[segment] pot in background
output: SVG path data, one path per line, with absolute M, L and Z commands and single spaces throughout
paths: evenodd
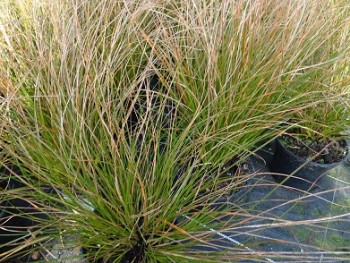
M 257 144 L 255 148 L 261 148 L 257 150 L 256 150 L 254 154 L 254 158 L 262 162 L 267 166 L 271 165 L 272 161 L 273 162 L 276 145 L 276 140 L 274 139 L 268 142 L 264 141 L 260 143 Z M 262 148 L 261 145 L 264 145 Z
M 342 161 L 326 164 L 317 163 L 298 156 L 285 147 L 279 139 L 277 139 L 274 157 L 270 167 L 271 172 L 276 173 L 273 177 L 274 177 L 276 181 L 285 185 L 298 189 L 306 191 L 311 190 L 317 187 L 317 183 L 328 171 L 344 162 L 349 156 L 349 149 L 347 154 Z M 345 140 L 348 149 L 349 147 L 349 141 Z
M 29 202 L 23 199 L 10 197 L 3 199 L 0 203 L 0 254 L 7 252 L 15 247 L 20 243 L 31 237 L 30 233 L 37 229 L 40 220 L 47 219 L 47 215 L 40 212 Z M 24 187 L 24 184 L 13 178 L 12 175 L 22 175 L 20 170 L 17 166 L 9 165 L 7 167 L 3 166 L 0 169 L 0 191 L 4 191 Z M 31 258 L 24 250 L 19 252 L 18 257 L 11 260 L 21 260 L 25 257 Z M 18 261 L 8 261 L 11 262 L 16 262 Z

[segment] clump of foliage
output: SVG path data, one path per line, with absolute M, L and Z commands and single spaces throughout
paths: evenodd
M 224 250 L 220 245 L 212 242 L 218 231 L 224 231 L 229 228 L 224 218 L 232 213 L 231 208 L 222 206 L 220 197 L 246 186 L 245 182 L 252 174 L 241 176 L 219 188 L 227 178 L 221 176 L 221 167 L 233 159 L 232 167 L 247 158 L 256 143 L 279 133 L 280 124 L 292 117 L 295 112 L 310 106 L 310 102 L 300 102 L 299 98 L 309 97 L 312 91 L 307 94 L 298 93 L 290 99 L 284 100 L 293 87 L 306 87 L 309 78 L 324 71 L 311 70 L 304 74 L 303 67 L 317 69 L 323 59 L 306 63 L 317 51 L 318 41 L 323 38 L 318 26 L 325 21 L 319 13 L 319 6 L 328 7 L 324 2 L 274 1 L 120 1 L 101 0 L 97 1 L 23 1 L 5 0 L 0 5 L 1 86 L 2 100 L 0 111 L 2 153 L 21 169 L 21 175 L 13 174 L 24 186 L 16 189 L 16 196 L 25 198 L 48 216 L 29 242 L 21 244 L 22 248 L 56 235 L 79 235 L 78 245 L 86 248 L 88 259 L 119 262 L 128 258 L 140 262 L 230 262 L 241 257 L 241 246 L 235 245 Z M 215 251 L 211 254 L 194 247 L 202 245 Z M 4 258 L 17 253 L 15 249 L 4 254 Z M 261 254 L 249 253 L 250 258 L 260 258 Z M 3 191 L 3 195 L 9 196 L 11 192 Z M 325 35 L 334 33 L 326 30 Z

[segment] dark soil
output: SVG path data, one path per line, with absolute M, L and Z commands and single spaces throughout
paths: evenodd
M 284 145 L 292 152 L 296 155 L 303 158 L 322 164 L 328 164 L 342 161 L 348 152 L 348 146 L 345 140 L 339 140 L 337 141 L 325 138 L 321 140 L 312 140 L 309 138 L 305 139 L 295 136 L 284 134 L 280 139 L 283 145 Z
M 146 247 L 144 241 L 139 241 L 139 242 L 135 244 L 132 248 L 127 251 L 126 252 L 120 261 L 120 263 L 139 263 L 144 262 L 144 259 Z M 111 263 L 115 261 L 115 258 L 111 258 L 106 261 L 105 259 L 94 260 L 88 259 L 90 263 Z M 84 249 L 85 252 L 94 253 L 94 249 L 87 250 L 89 249 Z

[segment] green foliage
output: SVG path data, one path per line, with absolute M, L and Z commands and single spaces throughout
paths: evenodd
M 336 123 L 345 116 L 337 98 L 345 98 L 335 87 L 345 88 L 346 76 L 335 66 L 342 62 L 344 51 L 339 48 L 328 56 L 323 53 L 329 43 L 321 39 L 334 39 L 342 29 L 340 25 L 333 28 L 330 23 L 341 20 L 345 14 L 324 17 L 319 13 L 329 8 L 329 4 L 312 1 L 302 4 L 297 1 L 200 1 L 196 4 L 185 1 L 9 1 L 0 4 L 1 90 L 3 101 L 0 110 L 2 152 L 22 170 L 23 175 L 16 177 L 27 186 L 16 191 L 18 196 L 25 196 L 51 216 L 42 223 L 40 230 L 45 236 L 60 235 L 80 235 L 80 245 L 86 247 L 90 258 L 120 261 L 124 255 L 139 243 L 144 251 L 143 262 L 232 262 L 237 247 L 228 248 L 226 252 L 206 253 L 193 249 L 194 245 L 205 244 L 214 249 L 219 249 L 218 245 L 210 243 L 215 233 L 208 231 L 208 227 L 224 231 L 228 227 L 222 218 L 233 212 L 227 208 L 215 209 L 215 205 L 220 205 L 220 197 L 242 186 L 248 178 L 241 176 L 226 187 L 219 187 L 224 181 L 219 171 L 222 166 L 235 157 L 233 165 L 243 162 L 258 142 L 272 138 L 281 132 L 281 123 L 305 114 L 311 118 L 312 106 L 318 103 L 330 103 L 313 94 L 329 95 L 318 91 L 321 82 L 325 87 L 334 87 L 333 106 L 340 106 L 339 115 L 329 118 Z M 154 88 L 152 77 L 159 80 L 161 88 Z M 322 79 L 330 67 L 336 72 Z M 53 188 L 53 193 L 43 192 L 43 186 Z M 319 115 L 313 115 L 310 123 L 315 124 Z M 30 198 L 25 194 L 29 188 L 33 190 Z M 328 27 L 319 27 L 326 20 Z
M 298 81 L 299 84 L 287 90 L 285 100 L 292 100 L 298 97 L 300 108 L 294 109 L 291 120 L 291 125 L 299 126 L 300 132 L 314 140 L 320 139 L 326 137 L 338 138 L 345 135 L 349 129 L 350 103 L 349 105 L 350 93 L 350 83 L 348 63 L 349 45 L 349 26 L 348 20 L 349 6 L 340 1 L 335 1 L 331 4 L 333 8 L 327 5 L 325 5 L 321 15 L 323 23 L 319 27 L 319 33 L 316 38 L 311 38 L 315 41 L 314 50 L 308 56 L 308 64 L 298 70 L 303 77 L 303 82 Z

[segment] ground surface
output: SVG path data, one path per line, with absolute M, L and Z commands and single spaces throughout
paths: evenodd
M 248 253 L 269 253 L 269 255 L 263 255 L 259 261 L 243 260 L 239 262 L 316 262 L 350 263 L 350 167 L 349 162 L 335 168 L 325 175 L 317 182 L 318 186 L 308 193 L 276 184 L 269 172 L 269 168 L 256 160 L 255 164 L 256 170 L 261 173 L 254 178 L 254 185 L 239 201 L 241 210 L 246 211 L 247 215 L 242 217 L 240 221 L 247 220 L 246 224 L 242 224 L 223 234 L 227 237 L 221 239 L 225 246 L 239 242 L 242 250 Z M 231 219 L 234 225 L 237 221 L 237 217 Z M 252 221 L 249 215 L 256 215 Z M 280 254 L 275 258 L 275 252 Z

